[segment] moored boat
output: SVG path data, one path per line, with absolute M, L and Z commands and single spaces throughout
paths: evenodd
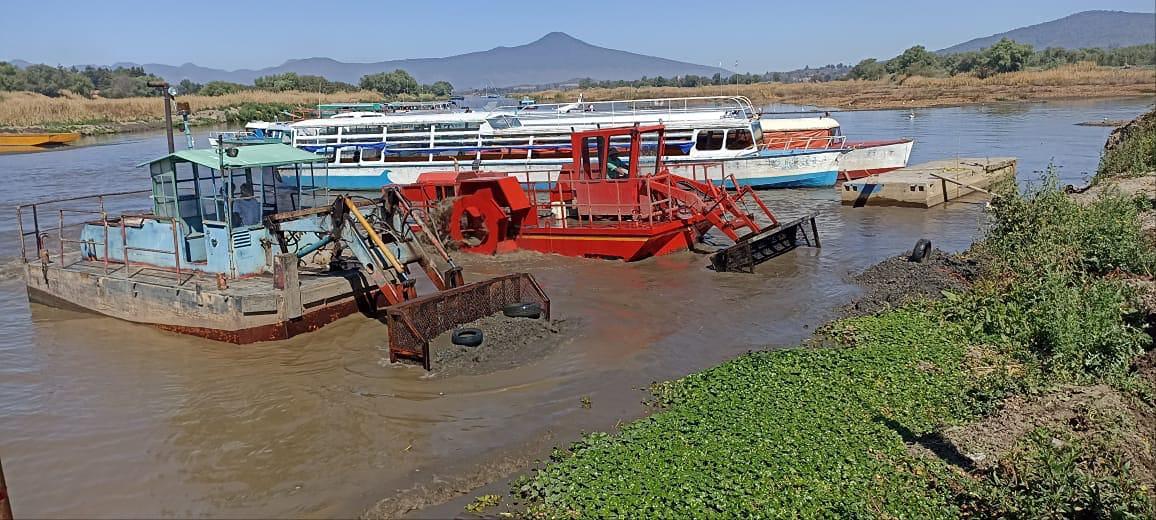
M 792 149 L 814 149 L 837 148 L 848 150 L 840 159 L 838 181 L 850 180 L 891 171 L 907 166 L 914 140 L 908 138 L 885 140 L 874 140 L 852 141 L 842 134 L 840 123 L 829 115 L 816 118 L 775 118 L 761 117 L 757 122 L 762 128 L 763 148 L 775 150 Z
M 451 168 L 466 168 L 517 174 L 523 182 L 549 183 L 549 174 L 569 161 L 570 134 L 577 131 L 609 127 L 663 124 L 668 134 L 661 154 L 671 167 L 690 167 L 705 163 L 724 163 L 727 173 L 744 185 L 760 188 L 834 186 L 839 158 L 846 151 L 834 145 L 819 149 L 760 150 L 760 128 L 750 120 L 754 110 L 744 98 L 700 98 L 714 106 L 691 106 L 688 98 L 635 100 L 621 109 L 603 104 L 571 105 L 535 105 L 533 110 L 499 110 L 486 113 L 479 112 L 388 114 L 346 114 L 340 117 L 301 121 L 290 124 L 293 145 L 302 149 L 325 154 L 330 164 L 326 178 L 306 180 L 340 190 L 375 190 L 386 184 L 413 184 L 422 172 Z M 647 142 L 644 146 L 657 147 L 657 142 Z M 626 144 L 624 139 L 611 144 Z
M 61 145 L 67 144 L 75 141 L 80 138 L 80 133 L 70 132 L 62 132 L 60 133 L 0 133 L 0 146 L 30 146 L 43 147 Z

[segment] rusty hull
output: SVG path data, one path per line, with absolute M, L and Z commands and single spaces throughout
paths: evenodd
M 87 269 L 77 264 L 64 268 L 29 263 L 25 267 L 29 300 L 46 305 L 95 313 L 170 331 L 228 343 L 244 344 L 285 339 L 316 330 L 343 317 L 359 312 L 372 316 L 381 305 L 375 288 L 366 284 L 355 270 L 331 276 L 302 276 L 301 302 L 305 312 L 293 312 L 285 303 L 283 292 L 274 288 L 271 277 L 232 281 L 227 288 L 219 289 L 213 280 L 191 280 L 178 284 L 175 280 L 165 284 L 165 278 L 140 275 L 129 277 L 101 273 L 94 267 Z

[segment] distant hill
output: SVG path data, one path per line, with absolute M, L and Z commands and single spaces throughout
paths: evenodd
M 1067 49 L 1120 47 L 1156 43 L 1156 13 L 1139 13 L 1096 10 L 1080 12 L 1058 19 L 972 40 L 937 51 L 942 54 L 974 51 L 988 47 L 1005 37 L 1021 43 L 1030 44 L 1036 48 L 1058 47 Z
M 620 79 L 637 79 L 643 76 L 671 76 L 692 74 L 709 76 L 718 73 L 729 75 L 729 71 L 723 69 L 595 46 L 560 32 L 552 32 L 529 44 L 511 47 L 497 47 L 490 50 L 439 58 L 423 58 L 364 63 L 348 63 L 326 58 L 313 58 L 290 60 L 279 66 L 253 70 L 246 69 L 229 71 L 203 67 L 190 63 L 178 66 L 158 64 L 143 64 L 144 70 L 173 82 L 185 79 L 200 83 L 221 80 L 249 84 L 258 76 L 291 72 L 324 76 L 328 79 L 356 84 L 363 75 L 403 68 L 423 84 L 444 80 L 461 89 L 565 82 L 584 77 L 601 80 Z

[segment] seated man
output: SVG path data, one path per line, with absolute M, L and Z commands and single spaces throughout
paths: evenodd
M 233 212 L 236 217 L 235 221 L 238 226 L 252 226 L 260 223 L 262 214 L 260 202 L 254 196 L 253 186 L 247 182 L 240 186 L 239 196 L 233 200 Z
M 629 164 L 621 158 L 617 148 L 611 148 L 608 155 L 607 166 L 607 177 L 611 179 L 624 179 L 629 177 Z

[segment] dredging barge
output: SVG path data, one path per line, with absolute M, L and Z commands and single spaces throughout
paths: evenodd
M 813 214 L 782 224 L 751 188 L 726 175 L 722 164 L 700 164 L 689 168 L 689 176 L 672 173 L 659 152 L 664 149 L 664 125 L 636 125 L 571 133 L 571 162 L 542 182 L 521 182 L 518 173 L 469 171 L 428 172 L 420 175 L 416 183 L 401 188 L 406 199 L 425 209 L 449 203 L 448 234 L 466 251 L 487 254 L 523 249 L 572 256 L 633 261 L 693 248 L 708 230 L 715 227 L 735 244 L 711 254 L 711 267 L 718 271 L 753 272 L 755 266 L 802 245 L 820 246 Z M 613 144 L 626 142 L 626 150 Z
M 316 329 L 357 311 L 383 320 L 389 328 L 389 359 L 413 358 L 429 369 L 428 339 L 463 323 L 498 312 L 505 305 L 535 301 L 549 316 L 549 300 L 530 274 L 517 273 L 469 284 L 420 214 L 391 188 L 375 199 L 331 196 L 327 189 L 284 182 L 281 171 L 311 171 L 323 167 L 324 157 L 280 144 L 262 144 L 227 149 L 178 151 L 148 162 L 152 190 L 60 199 L 17 207 L 23 265 L 30 300 L 50 305 L 75 308 L 172 331 L 238 344 L 283 339 Z M 149 209 L 111 213 L 129 208 L 147 192 L 152 202 Z

